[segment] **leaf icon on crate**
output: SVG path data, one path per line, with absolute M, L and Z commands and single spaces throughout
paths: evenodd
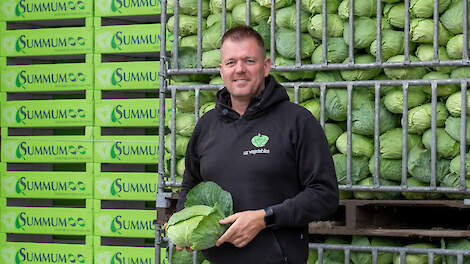
M 111 10 L 114 12 L 118 12 L 121 13 L 121 11 L 116 7 L 115 0 L 112 0 L 111 6 Z
M 121 197 L 119 193 L 117 192 L 116 191 L 115 186 L 115 182 L 114 180 L 111 186 L 111 190 L 110 191 L 113 197 L 114 196 Z
M 20 229 L 24 231 L 25 230 L 21 224 L 20 224 L 19 220 L 19 216 L 17 217 L 16 218 L 15 223 L 15 227 L 18 229 Z
M 19 183 L 19 180 L 16 184 L 15 189 L 16 193 L 19 194 L 26 195 L 23 190 L 22 191 Z
M 25 124 L 24 120 L 22 119 L 20 115 L 20 111 L 18 110 L 16 113 L 15 120 L 16 118 L 16 123 L 20 124 L 19 123 Z
M 21 5 L 17 4 L 15 10 L 15 15 L 18 16 L 24 17 L 22 12 L 20 10 L 20 6 Z
M 24 156 L 21 154 L 19 146 L 16 150 L 16 157 L 19 159 L 23 158 L 23 160 L 26 160 Z
M 22 84 L 20 78 L 20 74 L 18 74 L 16 78 L 15 83 L 16 87 L 26 89 L 24 85 Z
M 118 122 L 116 123 L 121 124 L 120 120 L 116 117 L 116 108 L 114 108 L 111 113 L 111 121 L 114 123 Z

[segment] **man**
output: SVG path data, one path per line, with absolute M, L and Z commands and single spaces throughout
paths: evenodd
M 248 26 L 240 26 L 227 31 L 222 38 L 220 71 L 225 87 L 216 94 L 216 108 L 205 114 L 199 121 L 189 142 L 186 157 L 186 169 L 176 210 L 182 210 L 189 190 L 201 181 L 213 181 L 232 194 L 234 214 L 220 221 L 220 224 L 231 225 L 217 242 L 215 247 L 203 251 L 204 256 L 213 264 L 250 263 L 262 264 L 273 263 L 306 263 L 308 252 L 308 223 L 314 220 L 322 219 L 333 213 L 338 205 L 338 190 L 334 167 L 327 141 L 321 127 L 310 112 L 304 108 L 290 102 L 285 89 L 270 76 L 270 60 L 266 55 L 263 41 L 259 34 Z

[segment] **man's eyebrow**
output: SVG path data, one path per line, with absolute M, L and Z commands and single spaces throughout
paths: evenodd
M 225 58 L 224 61 L 230 60 L 241 59 L 256 59 L 256 56 L 243 56 L 245 57 L 237 58 L 233 57 Z

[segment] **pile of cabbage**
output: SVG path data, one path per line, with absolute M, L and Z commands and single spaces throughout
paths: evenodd
M 379 237 L 352 236 L 352 238 L 346 237 L 328 237 L 324 240 L 315 241 L 315 243 L 321 243 L 339 245 L 337 244 L 345 245 L 383 247 L 402 247 L 407 248 L 430 249 L 470 250 L 470 241 L 466 239 L 450 239 L 442 240 L 440 244 L 427 242 L 417 241 L 414 243 L 404 242 L 394 239 Z M 426 264 L 430 263 L 439 264 L 443 263 L 452 264 L 457 263 L 457 256 L 434 255 L 432 262 L 428 262 L 428 254 L 423 254 L 410 253 L 406 255 L 406 264 Z M 338 264 L 345 263 L 345 255 L 343 250 L 325 250 L 323 254 L 323 263 Z M 377 263 L 384 264 L 400 264 L 400 253 L 395 253 L 378 251 L 377 258 Z M 350 263 L 357 264 L 372 264 L 372 254 L 368 252 L 351 251 L 350 256 Z M 313 264 L 318 263 L 318 250 L 312 247 L 309 251 L 309 256 L 307 264 Z M 470 264 L 470 257 L 463 257 L 463 264 Z
M 461 100 L 460 85 L 448 84 L 438 84 L 437 89 L 437 147 L 436 186 L 460 187 L 460 116 Z M 431 186 L 430 171 L 432 133 L 431 128 L 432 110 L 430 86 L 410 86 L 408 90 L 408 152 L 406 181 L 408 186 Z M 401 86 L 382 86 L 380 92 L 380 118 L 379 185 L 396 186 L 402 184 L 402 146 L 403 94 Z M 279 82 L 339 82 L 344 81 L 470 78 L 470 67 L 460 67 L 440 66 L 436 67 L 420 67 L 350 70 L 271 72 Z M 270 1 L 266 0 L 250 1 L 250 23 L 264 39 L 268 52 L 276 52 L 275 65 L 295 65 L 296 51 L 296 8 L 294 0 L 276 0 L 276 21 L 271 20 Z M 352 152 L 351 183 L 355 185 L 374 185 L 374 131 L 375 87 L 354 87 L 352 99 Z M 347 90 L 343 87 L 327 86 L 325 100 L 325 131 L 334 161 L 339 183 L 346 184 L 347 138 Z M 409 48 L 411 61 L 433 61 L 433 1 L 413 0 L 410 4 L 410 35 Z M 329 64 L 347 63 L 349 59 L 349 0 L 327 0 L 327 54 Z M 438 2 L 440 12 L 438 39 L 440 60 L 461 59 L 463 46 L 462 23 L 462 0 L 443 0 Z M 354 60 L 356 64 L 376 62 L 376 1 L 356 0 L 354 6 Z M 404 2 L 399 0 L 383 0 L 381 55 L 383 62 L 400 62 L 404 60 Z M 321 25 L 322 0 L 302 0 L 300 18 L 302 64 L 322 64 Z M 202 67 L 217 67 L 220 61 L 221 23 L 221 0 L 202 0 Z M 178 68 L 197 68 L 197 0 L 179 0 L 179 45 Z M 195 109 L 194 91 L 178 91 L 176 95 L 177 119 L 189 127 L 194 127 L 192 116 L 197 110 L 200 116 L 214 107 L 215 90 L 201 90 L 200 94 L 199 109 Z M 434 199 L 438 198 L 463 199 L 465 195 L 406 192 L 401 193 L 373 192 L 342 192 L 342 198 L 371 199 Z M 320 121 L 320 89 L 300 87 L 296 95 L 293 88 L 286 88 L 291 101 L 298 103 L 306 108 Z M 246 23 L 246 4 L 244 0 L 226 0 L 226 29 Z M 171 75 L 173 85 L 200 84 L 224 84 L 219 76 L 207 74 Z M 184 171 L 185 136 L 181 134 L 191 130 L 176 128 L 176 176 L 181 176 Z M 470 121 L 467 121 L 466 150 L 466 185 L 470 187 Z M 275 23 L 275 51 L 270 51 L 270 23 Z M 170 17 L 167 27 L 170 32 L 174 32 L 174 18 Z M 165 139 L 168 152 L 172 148 Z M 168 1 L 169 5 L 174 8 L 174 1 Z

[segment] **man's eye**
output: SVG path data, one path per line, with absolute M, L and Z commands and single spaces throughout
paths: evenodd
M 256 61 L 252 59 L 247 59 L 247 62 L 249 63 L 253 63 Z
M 229 61 L 225 63 L 227 64 L 225 65 L 231 65 L 235 63 L 233 61 Z

